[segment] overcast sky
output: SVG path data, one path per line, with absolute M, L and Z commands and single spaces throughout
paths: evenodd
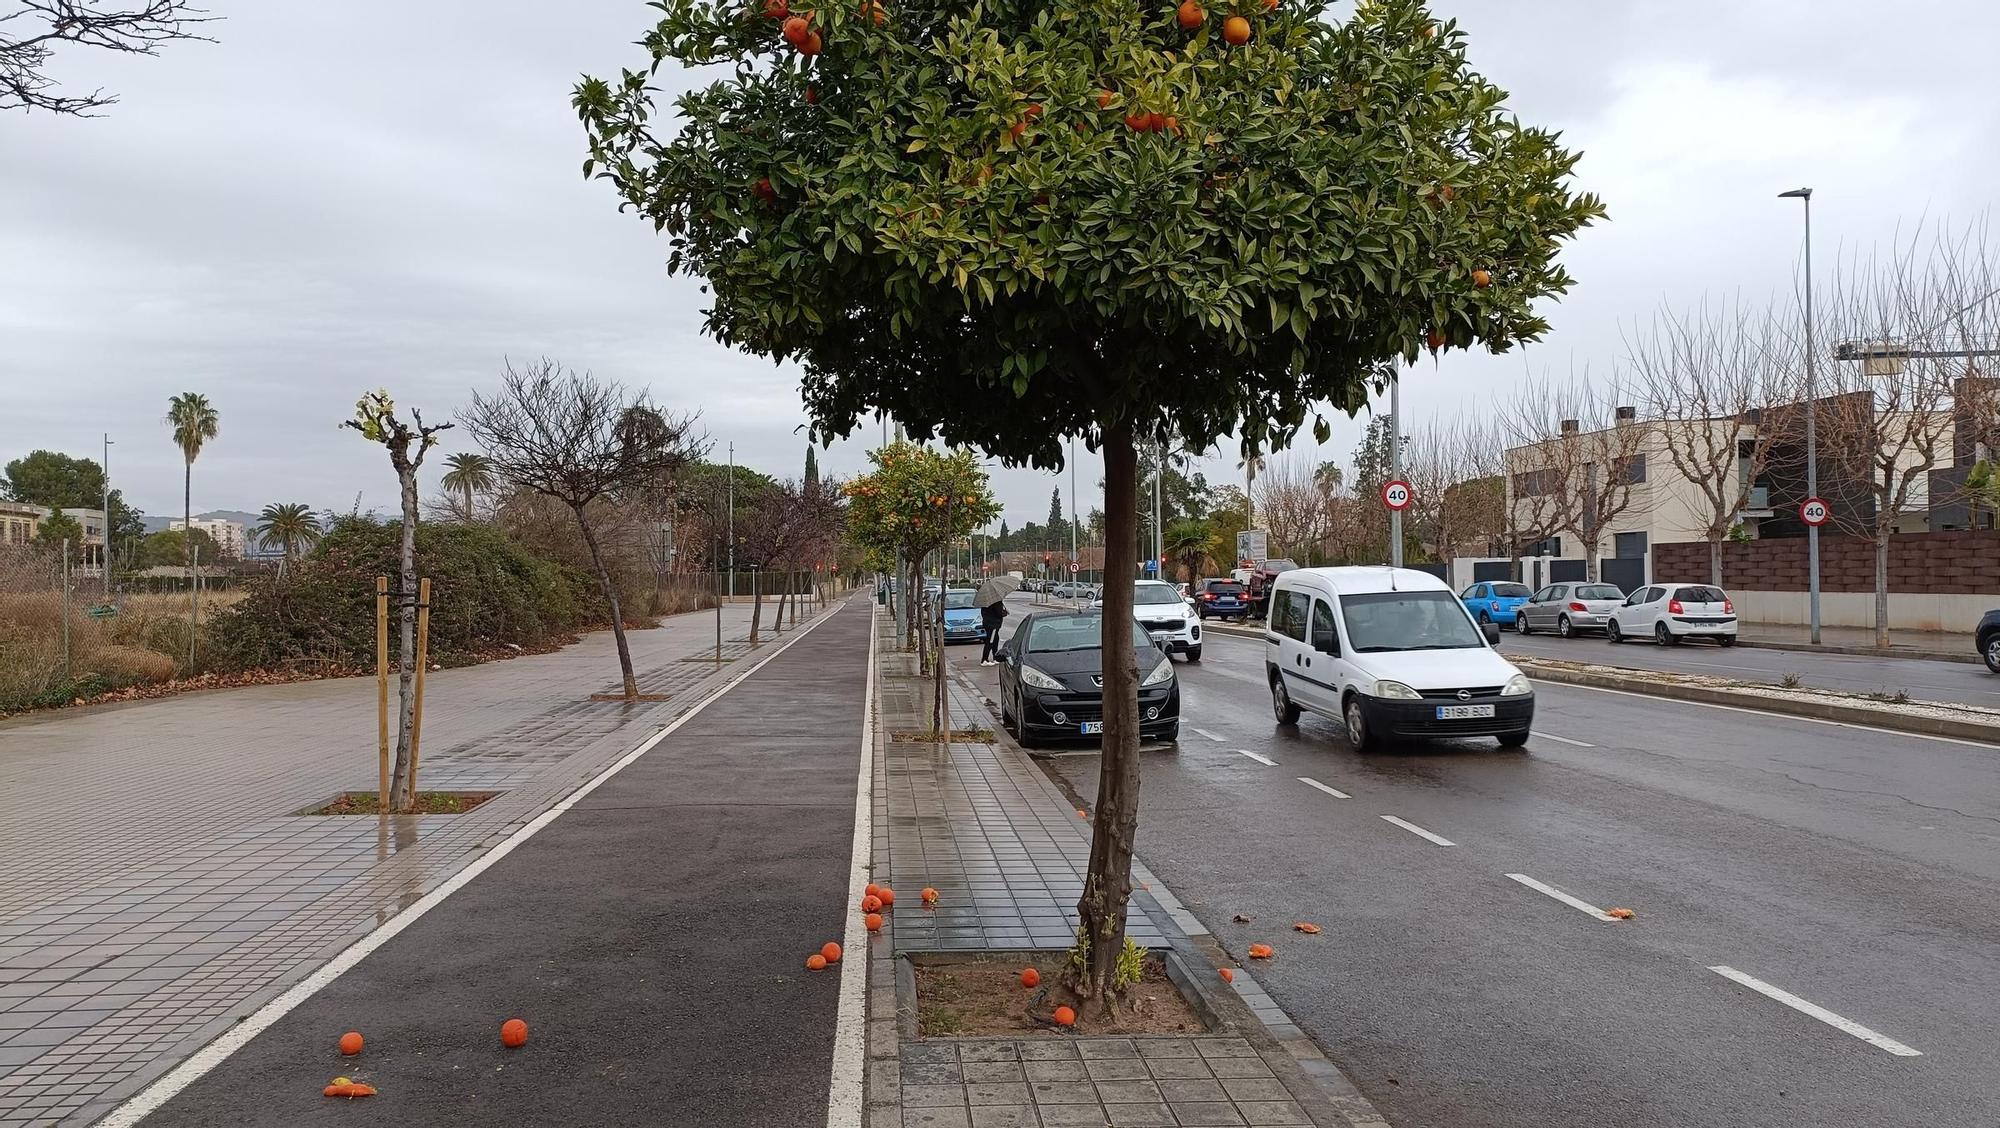
M 256 509 L 272 501 L 393 509 L 394 479 L 380 450 L 336 426 L 362 391 L 379 386 L 441 418 L 493 381 L 503 359 L 543 355 L 651 390 L 667 406 L 700 412 L 722 455 L 732 440 L 740 462 L 783 477 L 801 473 L 805 447 L 794 372 L 724 349 L 701 336 L 698 282 L 665 275 L 665 248 L 645 223 L 618 213 L 610 189 L 579 176 L 585 141 L 566 100 L 575 76 L 643 64 L 634 41 L 657 12 L 636 0 L 355 0 L 331 5 L 279 0 L 212 0 L 219 44 L 174 44 L 155 60 L 67 52 L 57 74 L 77 86 L 106 85 L 124 98 L 100 120 L 0 115 L 0 461 L 41 446 L 94 457 L 109 430 L 114 482 L 148 513 L 179 512 L 182 468 L 161 418 L 172 393 L 204 391 L 221 411 L 221 433 L 195 466 L 195 509 Z M 1566 258 L 1580 285 L 1551 315 L 1557 332 L 1533 350 L 1500 358 L 1454 354 L 1409 373 L 1405 401 L 1412 420 L 1480 408 L 1534 373 L 1616 365 L 1622 329 L 1657 306 L 1734 293 L 1790 300 L 1800 244 L 1798 204 L 1772 198 L 1780 189 L 1813 185 L 1818 248 L 1875 243 L 1920 214 L 1969 218 L 1987 210 L 2000 169 L 2000 106 L 1988 72 L 2000 5 L 1924 0 L 1760 0 L 1756 3 L 1565 0 L 1449 0 L 1433 7 L 1467 26 L 1475 65 L 1508 90 L 1522 119 L 1560 129 L 1583 151 L 1579 184 L 1605 197 L 1612 220 L 1586 233 Z M 1013 524 L 1046 516 L 1050 475 L 1001 470 L 996 482 Z M 1360 428 L 1350 423 L 1319 453 L 1304 439 L 1297 457 L 1347 457 Z M 858 442 L 821 456 L 829 473 L 851 473 L 866 463 Z M 1099 468 L 1086 461 L 1077 476 L 1089 509 Z M 1234 454 L 1207 467 L 1213 480 L 1234 477 Z

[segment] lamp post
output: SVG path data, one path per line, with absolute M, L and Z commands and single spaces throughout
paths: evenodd
M 1779 198 L 1802 200 L 1804 219 L 1804 297 L 1806 404 L 1807 491 L 1809 497 L 1818 497 L 1816 445 L 1816 364 L 1814 330 L 1810 206 L 1813 189 L 1806 187 L 1780 193 Z M 1819 530 L 1818 525 L 1808 525 L 1810 642 L 1817 646 L 1821 641 L 1821 580 Z

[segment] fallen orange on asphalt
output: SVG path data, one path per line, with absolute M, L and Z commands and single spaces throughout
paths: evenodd
M 841 945 L 836 942 L 829 941 L 821 947 L 820 954 L 828 964 L 839 962 L 842 955 Z
M 817 971 L 824 970 L 828 965 L 827 959 L 819 953 L 815 953 L 807 957 L 805 965 L 808 970 Z
M 515 1017 L 504 1022 L 501 1028 L 501 1040 L 503 1045 L 510 1048 L 518 1048 L 526 1043 L 528 1036 L 528 1025 L 522 1020 Z
M 361 1052 L 364 1044 L 363 1036 L 359 1032 L 349 1031 L 342 1035 L 338 1044 L 339 1052 L 344 1055 L 351 1056 Z
M 1259 943 L 1249 945 L 1248 952 L 1249 957 L 1253 959 L 1270 959 L 1274 954 L 1274 950 L 1270 945 Z

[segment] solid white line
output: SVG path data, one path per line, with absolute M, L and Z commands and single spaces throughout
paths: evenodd
M 1535 739 L 1543 739 L 1583 748 L 1593 748 L 1597 746 L 1584 742 L 1555 735 L 1537 730 L 1531 734 Z
M 1455 843 L 1421 827 L 1393 815 L 1385 814 L 1380 816 L 1383 820 L 1407 830 L 1440 846 L 1450 847 L 1455 845 Z
M 827 1128 L 861 1128 L 863 1121 L 866 1037 L 866 972 L 871 953 L 862 915 L 853 909 L 862 898 L 872 864 L 872 786 L 875 746 L 875 667 L 878 626 L 871 607 L 866 689 L 855 805 L 846 918 L 831 1071 Z
M 1923 1056 L 1922 1052 L 1874 1031 L 1785 991 L 1728 966 L 1710 966 L 1710 970 L 1892 1054 L 1906 1057 Z
M 1219 742 L 1223 742 L 1225 738 L 1200 728 L 1192 728 L 1193 732 L 1212 741 Z
M 1510 879 L 1559 901 L 1569 906 L 1603 921 L 1612 922 L 1616 919 L 1598 908 L 1524 874 L 1510 873 L 1505 875 Z
M 1644 700 L 1735 712 L 1782 721 L 1796 721 L 1877 734 L 1947 743 L 1989 750 L 1993 745 L 1983 742 L 1937 735 L 1882 728 L 1874 726 L 1773 712 L 1759 709 L 1710 702 L 1665 698 L 1643 693 L 1554 681 L 1546 681 L 1550 686 L 1638 698 Z M 1933 702 L 1933 706 L 1951 704 Z
M 130 1128 L 206 1073 L 214 1069 L 251 1040 L 415 922 L 457 890 L 465 886 L 716 701 L 834 615 L 837 609 L 808 623 L 778 647 L 693 706 L 574 791 L 428 893 L 224 1033 L 97 1122 L 99 1128 Z
M 1297 777 L 1297 781 L 1318 790 L 1338 799 L 1350 799 L 1352 796 L 1310 777 Z
M 1269 758 L 1253 751 L 1238 749 L 1237 754 L 1244 756 L 1265 766 L 1276 766 L 1276 762 Z

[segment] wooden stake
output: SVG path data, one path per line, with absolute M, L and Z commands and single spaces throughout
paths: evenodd
M 431 580 L 426 577 L 419 580 L 415 683 L 414 687 L 415 701 L 410 742 L 407 793 L 413 809 L 417 801 L 419 751 L 423 719 L 425 678 L 428 664 L 428 631 L 431 601 Z
M 388 813 L 391 769 L 389 735 L 388 676 L 388 576 L 377 576 L 376 625 L 378 691 L 378 813 Z

